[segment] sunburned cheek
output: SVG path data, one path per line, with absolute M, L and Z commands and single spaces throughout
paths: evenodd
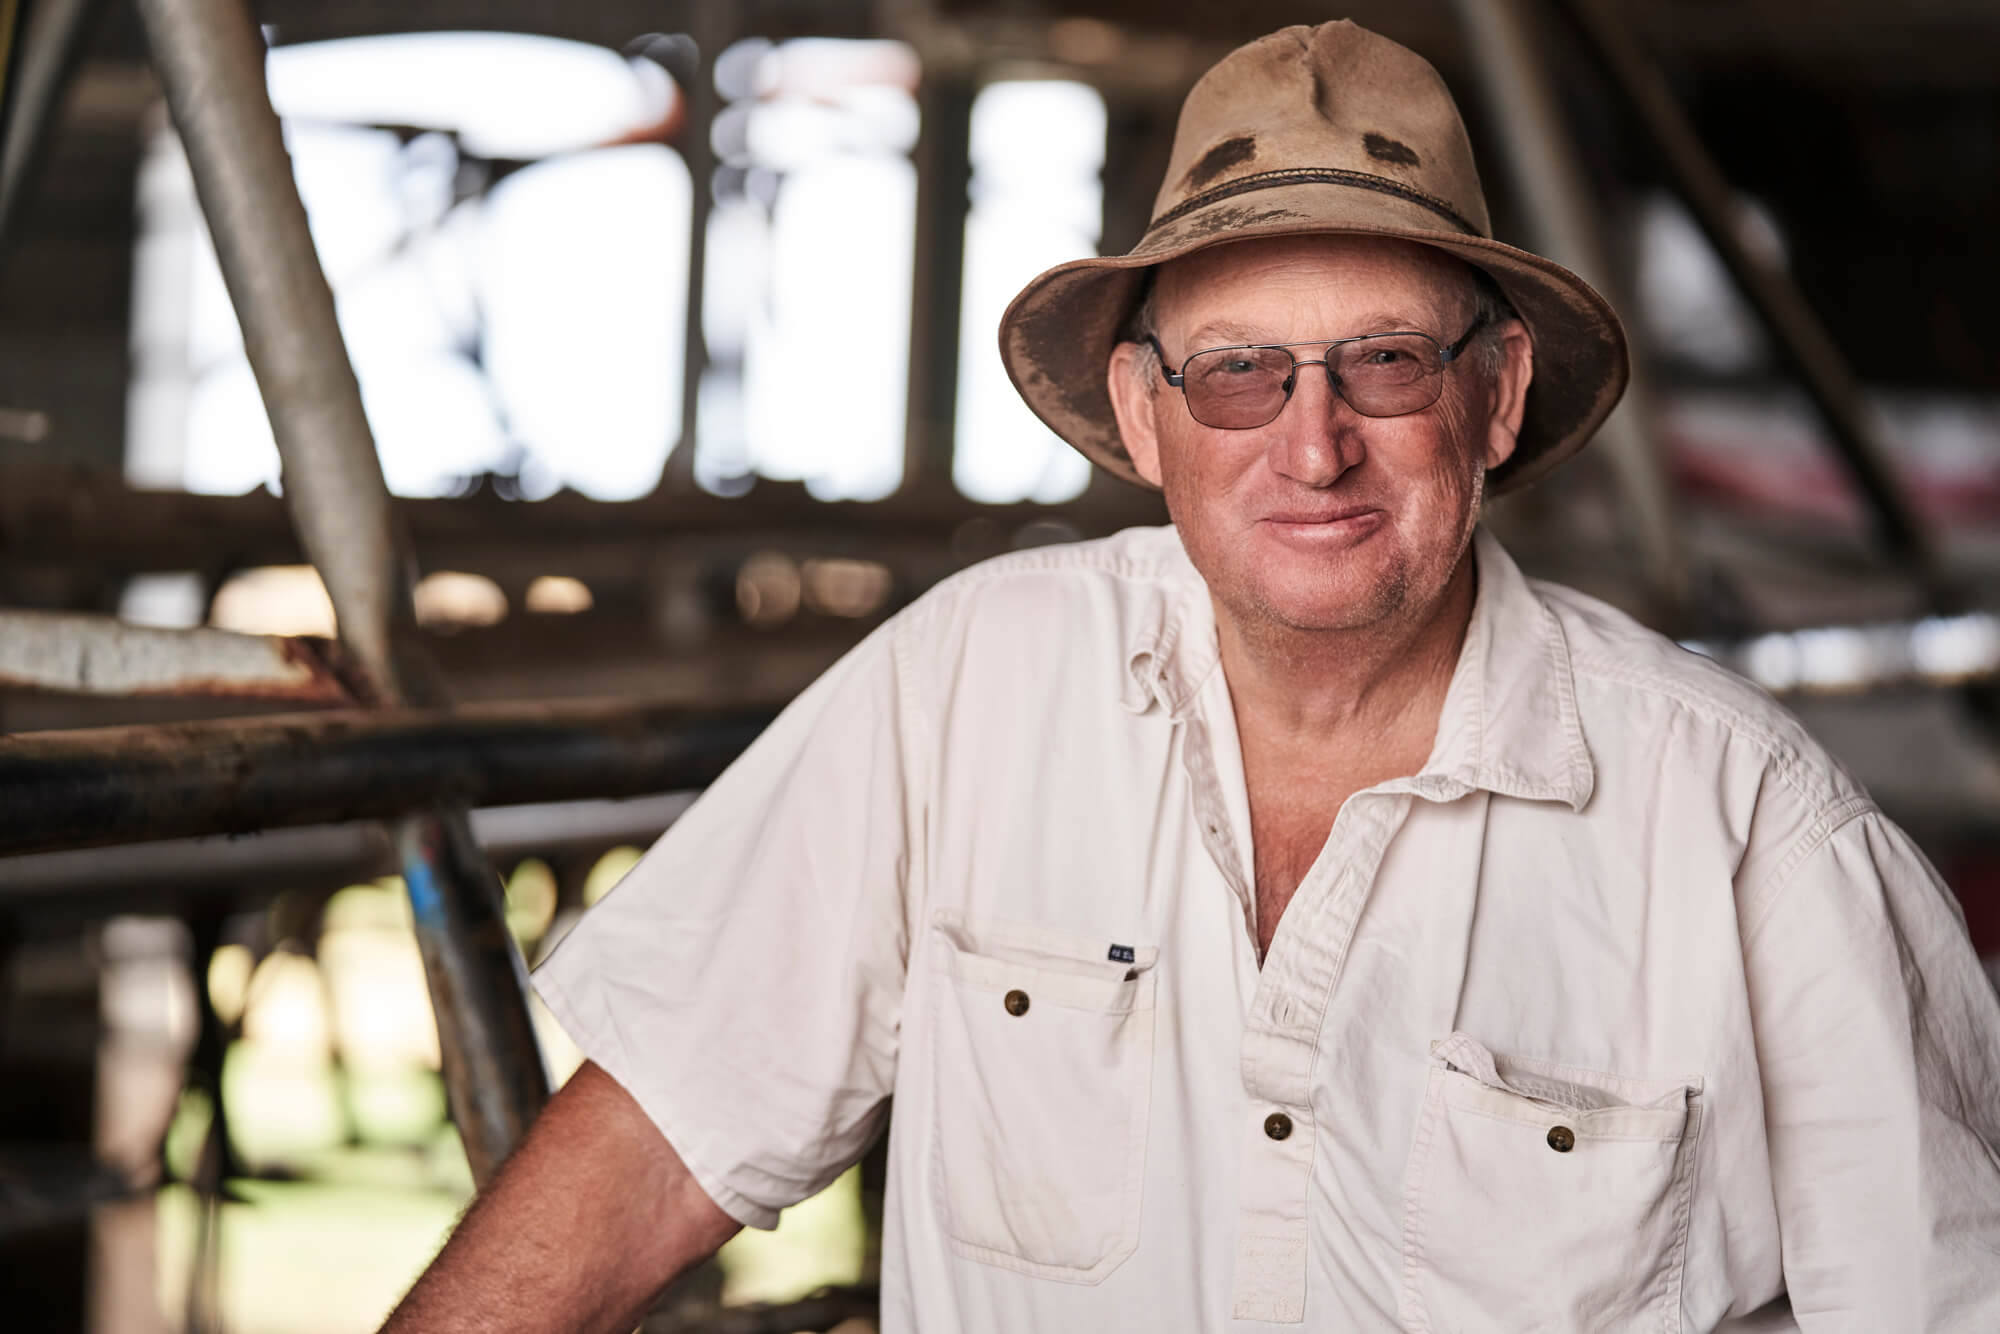
M 1451 509 L 1466 514 L 1465 528 L 1469 531 L 1476 523 L 1482 501 L 1485 470 L 1483 444 L 1471 424 L 1482 417 L 1478 411 L 1479 403 L 1469 403 L 1457 396 L 1450 396 L 1441 405 L 1441 447 L 1433 458 L 1431 484 L 1434 494 L 1448 501 Z
M 1476 521 L 1480 505 L 1483 499 L 1484 468 L 1481 459 L 1468 451 L 1442 457 L 1437 462 L 1433 482 L 1436 494 L 1449 503 L 1449 512 L 1465 514 L 1468 527 Z

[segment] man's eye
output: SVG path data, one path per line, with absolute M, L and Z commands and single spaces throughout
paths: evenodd
M 1367 365 L 1393 365 L 1408 359 L 1406 354 L 1398 348 L 1378 348 L 1370 350 L 1364 360 Z

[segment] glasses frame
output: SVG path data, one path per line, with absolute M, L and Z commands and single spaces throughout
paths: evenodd
M 1183 359 L 1180 371 L 1168 369 L 1165 351 L 1154 333 L 1145 335 L 1159 359 L 1161 371 L 1168 385 L 1181 390 L 1191 418 L 1215 430 L 1254 430 L 1270 424 L 1282 414 L 1291 399 L 1302 367 L 1318 364 L 1326 370 L 1331 390 L 1357 414 L 1375 419 L 1408 415 L 1431 408 L 1442 394 L 1443 370 L 1459 358 L 1472 339 L 1489 321 L 1483 316 L 1477 316 L 1460 337 L 1447 346 L 1427 332 L 1416 330 L 1392 330 L 1331 340 L 1303 340 L 1289 343 L 1224 345 L 1200 349 Z M 1283 384 L 1284 395 L 1274 412 L 1262 422 L 1238 427 L 1218 426 L 1201 420 L 1186 397 L 1184 369 L 1194 359 L 1213 352 L 1262 349 L 1283 350 L 1292 358 L 1291 370 Z M 1379 338 L 1421 336 L 1439 349 L 1440 369 L 1435 381 L 1436 394 L 1426 403 L 1394 413 L 1381 414 L 1368 412 L 1349 400 L 1331 364 L 1331 352 L 1337 347 Z M 1319 358 L 1301 361 L 1289 350 L 1300 346 L 1325 347 L 1326 353 Z

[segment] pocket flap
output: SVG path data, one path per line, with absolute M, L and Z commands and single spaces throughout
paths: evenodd
M 1608 1139 L 1637 1138 L 1671 1140 L 1680 1138 L 1686 1126 L 1689 1100 L 1700 1092 L 1701 1080 L 1651 1081 L 1546 1062 L 1499 1056 L 1467 1033 L 1456 1032 L 1431 1044 L 1432 1062 L 1459 1078 L 1448 1083 L 1445 1097 L 1456 1107 L 1493 1117 L 1539 1125 L 1558 1115 L 1584 1137 Z
M 1072 1007 L 1117 1012 L 1150 1004 L 1153 993 L 1152 971 L 1158 958 L 1157 946 L 1124 944 L 987 919 L 969 920 L 953 912 L 937 911 L 932 925 L 947 947 L 940 954 L 945 967 L 961 984 L 975 989 L 1002 992 L 1021 985 L 1023 977 L 1033 978 L 1044 997 Z
M 1402 1285 L 1398 1303 L 1403 1327 L 1415 1333 L 1536 1330 L 1556 1334 L 1680 1328 L 1679 1284 L 1686 1257 L 1693 1166 L 1700 1129 L 1699 1080 L 1652 1081 L 1496 1053 L 1468 1034 L 1456 1032 L 1433 1044 L 1423 1109 L 1412 1145 L 1404 1199 Z
M 933 918 L 933 966 L 940 981 L 932 1008 L 931 1057 L 934 1149 L 928 1161 L 940 1226 L 955 1255 L 1063 1283 L 1096 1284 L 1137 1249 L 1150 1103 L 1156 950 L 1113 945 L 1032 928 L 1000 927 L 941 913 Z

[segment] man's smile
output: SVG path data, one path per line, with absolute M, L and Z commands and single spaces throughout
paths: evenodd
M 1386 512 L 1376 506 L 1345 504 L 1332 507 L 1297 506 L 1276 511 L 1258 521 L 1257 528 L 1287 544 L 1320 551 L 1359 543 L 1379 530 L 1387 520 Z

